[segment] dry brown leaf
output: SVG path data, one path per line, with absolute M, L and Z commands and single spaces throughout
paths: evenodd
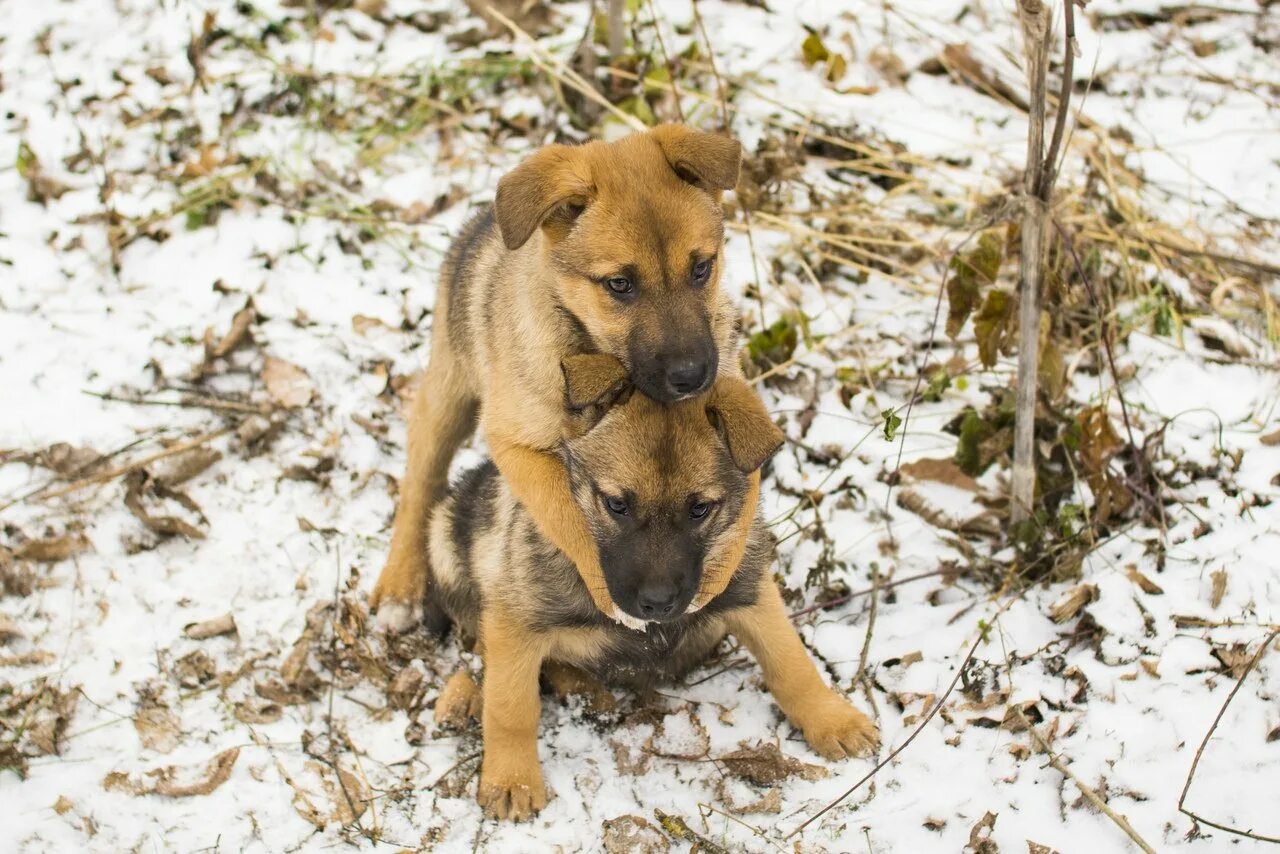
M 987 812 L 984 817 L 974 824 L 969 835 L 969 841 L 963 850 L 977 854 L 999 854 L 999 847 L 991 837 L 997 817 L 995 813 Z
M 1260 439 L 1261 444 L 1265 446 L 1273 446 L 1280 445 L 1280 430 L 1276 430 L 1276 431 L 1263 435 Z
M 205 362 L 206 366 L 213 361 L 225 357 L 238 348 L 252 341 L 251 326 L 256 318 L 256 310 L 250 297 L 241 309 L 234 315 L 228 332 L 218 341 L 214 342 L 212 327 L 207 330 L 205 336 Z
M 603 836 L 602 843 L 607 854 L 666 854 L 670 849 L 670 842 L 659 829 L 643 817 L 636 815 L 624 815 L 602 821 Z
M 206 446 L 198 446 L 178 455 L 164 459 L 150 469 L 152 477 L 158 482 L 169 488 L 175 487 L 195 477 L 222 458 L 221 452 Z
M 216 667 L 209 655 L 202 650 L 196 650 L 180 658 L 174 663 L 173 672 L 180 685 L 187 688 L 193 688 L 211 681 L 217 674 Z
M 1064 623 L 1073 618 L 1087 605 L 1097 599 L 1098 589 L 1094 584 L 1084 583 L 1074 588 L 1051 606 L 1049 613 L 1050 618 L 1056 623 Z
M 1134 566 L 1129 566 L 1126 570 L 1126 576 L 1144 592 L 1153 595 L 1162 595 L 1164 592 L 1162 588 L 1141 572 Z
M 382 328 L 389 328 L 388 324 L 376 317 L 357 314 L 352 317 L 352 327 L 355 332 L 362 336 L 366 335 L 371 329 Z
M 203 539 L 205 534 L 189 522 L 175 515 L 155 515 L 148 510 L 144 502 L 147 498 L 158 501 L 171 500 L 197 516 L 199 521 L 207 523 L 198 505 L 189 497 L 154 480 L 144 470 L 134 470 L 125 477 L 126 494 L 124 499 L 125 507 L 151 531 L 166 536 L 180 535 L 190 539 Z
M 242 723 L 251 724 L 267 724 L 276 722 L 282 717 L 283 709 L 279 704 L 271 702 L 260 702 L 251 698 L 235 704 L 233 711 L 234 716 Z
M 307 405 L 313 397 L 314 387 L 308 375 L 298 366 L 276 357 L 268 356 L 265 361 L 262 373 L 262 378 L 269 395 L 276 404 L 285 408 L 299 408 Z
M 64 477 L 83 475 L 89 469 L 102 459 L 102 455 L 92 448 L 73 446 L 67 443 L 56 443 L 41 451 L 37 452 L 32 460 Z
M 700 759 L 707 755 L 710 745 L 709 736 L 705 727 L 689 706 L 665 716 L 658 730 L 650 740 L 649 748 L 658 755 L 687 759 Z
M 181 726 L 177 715 L 151 691 L 144 690 L 140 699 L 140 704 L 133 717 L 135 729 L 144 747 L 165 754 L 172 752 L 181 741 Z
M 1211 573 L 1212 588 L 1211 591 L 1211 608 L 1216 609 L 1220 606 L 1227 589 L 1228 579 L 1228 574 L 1224 567 Z
M 56 562 L 68 559 L 87 551 L 92 545 L 83 534 L 67 534 L 59 536 L 27 541 L 16 548 L 13 553 L 17 559 L 44 562 Z
M 731 775 L 758 785 L 772 785 L 797 775 L 806 780 L 814 780 L 826 778 L 830 774 L 825 767 L 805 763 L 782 753 L 777 745 L 770 741 L 755 747 L 744 746 L 733 752 L 722 756 L 717 759 Z
M 289 781 L 294 790 L 293 805 L 300 816 L 322 830 L 331 822 L 346 826 L 360 818 L 368 808 L 370 791 L 361 779 L 354 774 L 338 766 L 336 781 L 330 768 L 318 762 L 310 761 L 306 763 L 306 769 L 320 779 L 322 790 L 321 794 L 301 788 L 295 781 Z
M 22 638 L 24 634 L 7 614 L 0 613 L 0 644 L 7 644 L 8 642 Z
M 79 694 L 77 690 L 62 691 L 58 687 L 43 683 L 36 686 L 36 690 L 31 699 L 35 706 L 28 706 L 28 712 L 34 722 L 27 733 L 30 742 L 40 753 L 48 755 L 60 753 L 61 740 L 78 704 Z
M 899 469 L 902 476 L 916 480 L 924 480 L 937 482 L 975 493 L 981 491 L 977 481 L 962 471 L 953 458 L 926 458 L 903 464 Z
M 999 534 L 1002 528 L 1001 520 L 991 511 L 981 511 L 968 518 L 960 518 L 945 507 L 939 505 L 927 495 L 925 491 L 908 484 L 897 492 L 896 502 L 899 506 L 919 516 L 934 527 L 959 533 L 994 535 Z
M 1212 653 L 1235 680 L 1239 680 L 1248 668 L 1253 656 L 1246 644 L 1236 643 L 1229 646 L 1216 646 L 1212 649 Z
M 184 636 L 194 640 L 202 640 L 228 634 L 233 634 L 238 632 L 234 617 L 230 612 L 218 617 L 203 621 L 190 623 L 184 626 Z
M 135 795 L 163 795 L 167 798 L 190 798 L 210 794 L 229 779 L 239 757 L 239 748 L 231 748 L 218 754 L 208 762 L 199 766 L 167 766 L 146 772 L 146 777 L 152 777 L 155 781 L 139 781 L 118 772 L 108 776 L 109 780 L 115 776 L 114 785 L 109 785 L 107 779 L 101 782 L 105 790 L 117 787 Z

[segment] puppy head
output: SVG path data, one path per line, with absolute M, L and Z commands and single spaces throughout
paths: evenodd
M 741 379 L 720 377 L 707 395 L 665 406 L 632 391 L 624 365 L 608 355 L 571 356 L 562 361 L 566 393 L 564 456 L 573 494 L 595 538 L 610 599 L 628 617 L 642 621 L 668 621 L 680 618 L 703 589 L 703 566 L 741 535 L 738 522 L 744 513 L 754 515 L 756 507 L 746 506 L 750 477 L 777 449 L 784 438 L 755 393 Z M 598 587 L 601 579 L 584 579 L 588 585 Z
M 717 312 L 724 228 L 719 196 L 737 183 L 741 146 L 733 139 L 676 125 L 665 125 L 610 143 L 595 142 L 574 147 L 553 144 L 538 151 L 500 181 L 495 204 L 496 220 L 507 248 L 517 249 L 532 239 L 540 239 L 546 265 L 554 275 L 558 303 L 576 319 L 593 348 L 621 359 L 639 390 L 657 401 L 670 402 L 703 394 L 716 378 L 720 351 L 731 341 L 733 319 Z

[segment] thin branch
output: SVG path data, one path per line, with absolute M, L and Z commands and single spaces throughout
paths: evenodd
M 1242 673 L 1220 709 L 1196 752 L 1177 804 L 1178 810 L 1196 822 L 1233 834 L 1261 841 L 1280 844 L 1280 837 L 1265 836 L 1218 823 L 1204 818 L 1188 809 L 1184 805 L 1202 754 L 1230 704 L 1240 689 L 1247 677 L 1253 670 L 1280 633 L 1280 628 L 1271 632 L 1252 658 Z
M 1060 92 L 1058 99 L 1056 117 L 1051 141 L 1045 156 L 1041 179 L 1041 186 L 1037 187 L 1037 194 L 1042 200 L 1047 202 L 1056 178 L 1057 156 L 1062 143 L 1064 131 L 1069 110 L 1076 46 L 1075 27 L 1073 7 L 1076 2 L 1083 4 L 1083 0 L 1064 0 L 1065 36 L 1065 47 Z
M 43 499 L 60 497 L 94 484 L 111 480 L 141 468 L 155 461 L 180 454 L 206 444 L 230 433 L 235 428 L 228 427 L 200 435 L 187 441 L 178 443 L 168 448 L 107 471 L 84 478 L 52 492 L 40 493 L 27 497 Z M 9 505 L 4 505 L 0 510 L 6 509 Z
M 1017 709 L 1017 717 L 1023 722 L 1036 745 L 1048 758 L 1049 764 L 1073 782 L 1083 795 L 1118 826 L 1147 854 L 1155 854 L 1155 850 L 1135 831 L 1126 818 L 1113 810 L 1097 792 L 1083 783 L 1051 748 L 1021 711 Z
M 956 674 L 945 692 L 939 697 L 926 715 L 903 743 L 877 764 L 851 787 L 796 828 L 784 838 L 789 839 L 801 833 L 807 826 L 820 818 L 848 798 L 907 748 L 937 713 L 955 688 L 969 662 L 973 657 L 983 637 L 981 630 L 964 658 L 956 669 Z
M 797 619 L 808 614 L 835 607 L 860 597 L 870 595 L 878 590 L 882 592 L 910 582 L 940 576 L 952 575 L 955 571 L 950 568 L 926 572 L 887 582 L 882 582 L 877 586 L 854 592 L 805 607 L 790 614 L 790 619 Z

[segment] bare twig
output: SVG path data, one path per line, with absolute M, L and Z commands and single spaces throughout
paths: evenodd
M 806 827 L 837 806 L 849 797 L 907 748 L 936 714 L 955 688 L 969 662 L 973 657 L 983 637 L 983 633 L 979 632 L 978 636 L 957 668 L 953 679 L 944 693 L 939 697 L 926 715 L 903 743 L 877 764 L 852 786 L 788 834 L 784 839 L 789 839 L 801 833 Z
M 63 496 L 79 490 L 91 485 L 111 480 L 146 466 L 155 461 L 180 454 L 213 441 L 233 431 L 233 427 L 228 427 L 203 434 L 165 449 L 109 470 L 83 478 L 59 489 L 49 492 L 38 492 L 25 498 L 49 499 Z M 3 511 L 14 501 L 0 507 Z
M 1196 822 L 1233 834 L 1261 841 L 1280 844 L 1280 837 L 1267 836 L 1229 826 L 1206 819 L 1188 809 L 1184 805 L 1202 754 L 1230 704 L 1240 689 L 1248 675 L 1252 672 L 1270 646 L 1280 634 L 1280 629 L 1272 631 L 1258 649 L 1242 673 L 1220 709 L 1198 748 L 1189 770 L 1177 804 L 1178 810 Z
M 811 613 L 835 607 L 860 597 L 870 595 L 878 590 L 882 592 L 907 583 L 928 578 L 953 574 L 955 570 L 949 569 L 941 569 L 909 576 L 904 578 L 886 582 L 881 582 L 876 586 L 844 595 L 808 606 L 794 612 L 789 615 L 791 619 L 796 619 Z
M 1035 729 L 1019 708 L 1015 713 L 1022 722 L 1040 751 L 1048 757 L 1049 764 L 1073 782 L 1084 796 L 1126 833 L 1135 844 L 1148 854 L 1155 854 L 1155 850 L 1137 833 L 1124 816 L 1113 810 L 1097 792 L 1082 782 L 1069 768 Z
M 664 39 L 661 31 L 662 25 L 661 19 L 658 15 L 653 0 L 647 0 L 659 49 L 664 61 L 672 87 L 673 99 L 680 122 L 685 123 L 686 119 L 681 100 L 681 95 L 678 87 L 676 70 L 666 48 Z
M 186 394 L 177 400 L 161 400 L 139 396 L 121 395 L 84 390 L 83 393 L 105 401 L 125 403 L 144 406 L 164 406 L 182 408 L 195 408 L 246 414 L 270 415 L 274 408 L 268 404 L 255 404 L 200 395 Z

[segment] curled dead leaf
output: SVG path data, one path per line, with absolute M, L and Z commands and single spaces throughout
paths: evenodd
M 1049 612 L 1050 618 L 1056 623 L 1064 623 L 1073 618 L 1087 605 L 1096 600 L 1099 591 L 1095 584 L 1083 583 L 1074 588 L 1052 605 Z
M 795 776 L 811 781 L 826 778 L 829 774 L 828 770 L 821 766 L 808 764 L 782 753 L 777 745 L 770 741 L 754 747 L 744 746 L 731 753 L 718 757 L 717 761 L 733 776 L 760 785 L 772 785 Z
M 103 778 L 102 787 L 108 791 L 118 791 L 137 796 L 151 794 L 174 798 L 180 798 L 209 795 L 228 780 L 238 758 L 240 748 L 232 748 L 218 754 L 205 764 L 190 766 L 166 766 L 146 772 L 141 779 L 122 772 L 110 772 Z
M 279 358 L 268 356 L 265 361 L 262 373 L 262 379 L 272 400 L 277 404 L 285 408 L 300 408 L 310 403 L 314 392 L 314 387 L 310 378 L 300 367 Z
M 227 613 L 218 617 L 203 621 L 190 623 L 184 626 L 184 636 L 194 640 L 202 640 L 224 635 L 237 633 L 237 627 L 232 613 Z
M 607 854 L 664 854 L 670 850 L 670 842 L 659 829 L 643 817 L 636 815 L 624 815 L 602 821 L 603 836 L 602 843 Z
M 16 548 L 13 553 L 17 559 L 41 562 L 56 562 L 69 559 L 90 549 L 92 543 L 82 534 L 68 534 L 58 536 L 26 541 Z

